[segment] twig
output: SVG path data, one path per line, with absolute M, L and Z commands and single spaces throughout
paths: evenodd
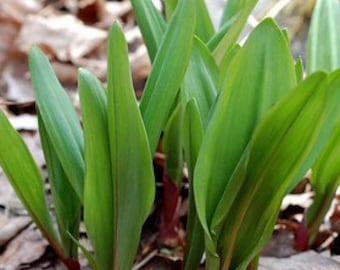
M 149 253 L 146 257 L 139 262 L 135 264 L 132 268 L 132 270 L 138 270 L 140 269 L 145 265 L 152 259 L 157 255 L 158 251 L 159 250 L 153 250 L 153 251 Z

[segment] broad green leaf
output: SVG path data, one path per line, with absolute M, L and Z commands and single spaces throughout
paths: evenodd
M 332 135 L 313 168 L 312 179 L 311 178 L 312 185 L 315 191 L 315 195 L 312 206 L 308 210 L 307 223 L 310 243 L 314 241 L 324 217 L 329 209 L 337 188 L 340 183 L 340 122 L 339 120 L 332 134 Z M 340 113 L 338 115 L 340 118 Z
M 317 70 L 322 70 L 331 71 L 340 68 L 340 34 L 338 26 L 340 22 L 340 2 L 336 0 L 326 0 L 324 1 L 317 1 L 313 12 L 312 21 L 309 33 L 307 63 L 307 71 L 311 73 Z M 338 123 L 333 135 L 326 146 L 317 162 L 313 167 L 312 186 L 315 191 L 315 195 L 313 203 L 308 212 L 307 220 L 309 240 L 310 244 L 314 241 L 323 219 L 330 205 L 336 189 L 339 184 L 339 142 L 339 123 Z
M 174 11 L 176 8 L 178 1 L 179 0 L 166 0 L 168 1 L 164 1 L 165 16 L 166 16 L 167 21 L 169 21 L 174 12 Z
M 49 137 L 64 170 L 74 189 L 81 200 L 83 199 L 84 179 L 83 136 L 77 114 L 69 98 L 57 79 L 50 64 L 46 56 L 41 52 L 39 48 L 34 46 L 31 50 L 29 56 L 29 63 L 33 87 L 41 117 Z
M 254 7 L 257 1 L 247 0 L 228 0 L 226 4 L 225 5 L 220 23 L 220 27 L 221 27 L 231 20 L 234 16 L 240 13 L 244 8 L 248 8 L 248 10 L 251 6 L 251 10 Z
M 237 54 L 240 50 L 241 49 L 240 45 L 236 44 L 228 53 L 226 53 L 221 63 L 219 70 L 218 90 L 219 93 L 221 89 L 223 89 L 227 82 L 229 78 L 228 78 L 230 65 L 232 62 L 232 60 Z
M 59 243 L 49 212 L 45 195 L 42 176 L 37 166 L 26 145 L 20 136 L 11 125 L 2 110 L 0 110 L 0 165 L 5 173 L 19 198 L 37 225 L 58 255 L 64 257 L 63 251 Z
M 256 4 L 259 0 L 228 0 L 225 9 L 226 11 L 223 17 L 221 30 L 224 34 L 223 37 L 213 49 L 214 56 L 218 65 L 219 65 L 222 60 L 224 56 L 235 44 L 246 22 L 248 17 Z
M 213 52 L 216 48 L 229 30 L 233 24 L 237 20 L 238 16 L 236 15 L 232 18 L 219 29 L 210 39 L 207 43 L 208 48 Z M 237 44 L 235 43 L 233 46 L 234 46 Z
M 197 20 L 196 31 L 196 35 L 205 43 L 209 41 L 214 34 L 215 31 L 213 26 L 212 21 L 205 2 L 204 0 L 198 0 L 197 3 L 197 8 L 196 10 L 197 14 L 197 18 L 200 18 Z
M 204 125 L 207 123 L 209 112 L 213 103 L 214 103 L 217 95 L 217 84 L 219 73 L 218 69 L 209 49 L 205 45 L 203 42 L 196 38 L 195 38 L 191 56 L 188 68 L 185 76 L 183 81 L 181 94 L 184 95 L 184 99 L 188 101 L 193 98 L 197 101 L 198 106 Z
M 251 137 L 254 128 L 263 115 L 280 97 L 295 85 L 295 72 L 293 60 L 290 53 L 288 45 L 281 31 L 272 20 L 266 19 L 252 33 L 244 46 L 236 55 L 230 64 L 230 68 L 226 75 L 229 79 L 221 91 L 207 129 L 198 158 L 194 176 L 195 181 L 194 188 L 195 198 L 199 216 L 208 238 L 207 247 L 213 255 L 214 251 L 213 230 L 212 217 L 232 174 L 242 155 Z
M 332 71 L 340 67 L 340 31 L 339 27 L 340 23 L 340 2 L 337 0 L 318 0 L 314 9 L 308 38 L 307 70 L 308 74 L 310 74 L 318 70 Z
M 187 226 L 186 246 L 184 258 L 184 270 L 191 270 L 198 269 L 204 250 L 204 232 L 197 215 L 195 204 L 193 189 L 194 181 L 193 177 L 195 165 L 203 137 L 203 127 L 197 103 L 195 99 L 191 99 L 186 105 L 183 123 L 183 143 L 185 160 L 188 168 L 189 178 L 189 208 Z
M 173 105 L 187 68 L 189 62 L 193 40 L 196 19 L 195 2 L 194 0 L 181 0 L 178 5 L 175 12 L 171 19 L 164 35 L 150 74 L 145 87 L 140 105 L 140 109 L 144 120 L 146 131 L 148 135 L 151 153 L 154 154 L 161 132 L 164 127 L 167 118 Z M 190 20 L 183 20 L 183 18 L 190 18 Z
M 84 202 L 84 218 L 89 238 L 94 249 L 98 269 L 113 269 L 114 237 L 114 195 L 110 151 L 108 128 L 107 103 L 107 97 L 104 89 L 100 82 L 88 71 L 80 69 L 78 83 L 79 81 L 80 100 L 83 122 L 85 142 L 85 179 Z
M 114 24 L 110 31 L 108 41 L 108 124 L 113 187 L 112 191 L 114 208 L 112 210 L 115 218 L 114 227 L 114 269 L 117 270 L 131 269 L 133 262 L 139 243 L 142 226 L 150 211 L 153 202 L 155 190 L 154 179 L 151 155 L 146 133 L 133 89 L 128 58 L 128 51 L 126 42 L 122 31 L 118 25 Z M 155 66 L 159 65 L 155 59 Z
M 214 34 L 214 28 L 207 8 L 206 4 L 204 0 L 196 0 L 196 13 L 197 11 L 196 17 L 199 18 L 196 23 L 196 29 L 195 33 L 199 39 L 200 39 L 204 42 L 208 42 L 210 39 Z M 178 0 L 166 0 L 168 1 L 164 1 L 165 8 L 165 12 L 167 19 L 171 18 L 172 15 L 175 9 L 178 2 Z
M 138 23 L 138 25 L 142 33 L 144 40 L 145 44 L 147 48 L 150 59 L 153 61 L 155 57 L 161 42 L 164 33 L 166 28 L 166 23 L 162 16 L 158 11 L 153 4 L 151 0 L 142 0 L 144 1 L 136 0 L 130 0 L 133 7 L 135 17 Z
M 51 188 L 58 227 L 62 245 L 66 256 L 70 258 L 78 258 L 78 248 L 74 241 L 69 237 L 68 233 L 72 233 L 73 237 L 78 238 L 79 233 L 80 211 L 81 204 L 79 198 L 71 186 L 70 181 L 67 177 L 57 156 L 40 115 L 39 111 L 38 113 L 39 133 L 46 162 L 49 182 L 51 186 Z
M 301 171 L 301 176 L 298 176 L 288 188 L 287 193 L 291 192 L 295 185 L 300 181 L 303 176 L 311 166 L 310 164 L 315 162 L 315 156 L 319 155 L 325 146 L 329 136 L 334 127 L 333 121 L 329 121 L 324 123 L 324 130 L 329 132 L 320 133 L 324 136 L 318 139 L 325 143 L 319 143 L 315 144 L 314 153 L 312 153 L 310 158 L 306 160 L 302 167 Z M 326 87 L 330 93 L 334 93 L 334 98 L 328 102 L 328 106 L 327 107 L 328 111 L 334 110 L 334 116 L 335 114 L 338 120 L 340 116 L 340 107 L 338 106 L 340 98 L 340 70 L 337 70 L 329 74 L 327 81 Z
M 242 185 L 237 194 L 225 220 L 219 240 L 219 248 L 223 258 L 223 269 L 245 269 L 247 265 L 260 250 L 263 239 L 270 237 L 274 224 L 273 213 L 278 213 L 281 202 L 289 187 L 298 183 L 299 179 L 303 176 L 319 154 L 322 147 L 329 137 L 336 120 L 338 111 L 334 100 L 340 100 L 340 71 L 327 77 L 322 72 L 310 77 L 278 102 L 265 116 L 256 129 L 249 146 L 249 150 L 245 154 L 246 158 L 242 159 L 243 165 L 237 166 L 242 172 L 236 172 L 230 182 L 231 186 Z M 229 194 L 234 194 L 235 190 L 227 188 L 216 212 L 220 216 L 224 207 L 224 203 L 230 200 Z M 251 225 L 253 230 L 248 230 Z M 237 177 L 241 174 L 245 177 Z
M 183 169 L 184 163 L 183 159 L 182 142 L 182 137 L 181 137 L 183 125 L 183 114 L 184 110 L 183 108 L 183 104 L 179 103 L 169 118 L 164 130 L 163 143 L 163 150 L 166 157 L 165 166 L 165 172 L 170 179 L 171 179 L 178 189 L 180 189 L 182 183 Z

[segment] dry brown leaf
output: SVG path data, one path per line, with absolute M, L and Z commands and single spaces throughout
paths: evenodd
M 46 248 L 47 248 L 48 244 L 46 240 L 42 238 L 41 234 L 36 228 L 33 224 L 23 231 L 14 239 L 8 244 L 6 249 L 2 255 L 1 253 L 0 260 L 1 265 L 7 265 L 14 266 L 18 267 L 23 264 L 29 264 L 41 258 L 45 252 Z
M 35 0 L 24 0 L 26 1 L 18 0 L 1 0 L 0 3 L 0 16 L 10 18 L 18 22 L 22 23 L 27 14 L 33 13 L 37 13 L 38 11 L 42 9 L 41 1 Z
M 29 78 L 27 59 L 24 55 L 18 55 L 15 57 L 11 57 L 9 62 L 4 68 L 2 75 L 2 86 L 0 89 L 0 94 L 5 100 L 10 101 L 21 102 L 19 103 L 30 101 L 34 99 L 34 97 Z
M 14 191 L 12 187 L 8 181 L 7 178 L 1 168 L 0 166 L 0 206 L 5 209 L 9 208 L 8 207 L 8 204 L 12 197 L 16 196 Z M 2 220 L 6 221 L 6 219 L 5 218 Z M 5 217 L 6 217 L 8 216 L 6 213 Z
M 32 15 L 27 17 L 16 41 L 18 48 L 22 51 L 27 53 L 32 45 L 33 44 L 37 44 L 44 48 L 59 60 L 64 61 L 74 61 L 85 56 L 99 46 L 106 39 L 106 32 L 96 28 L 84 25 L 80 20 L 71 15 L 52 15 L 48 17 L 44 17 L 40 15 Z
M 57 77 L 63 84 L 68 83 L 72 84 L 76 84 L 77 80 L 77 71 L 78 67 L 77 62 L 80 60 L 76 60 L 75 63 L 67 63 L 56 61 L 51 61 L 52 66 L 54 71 L 55 72 Z
M 30 224 L 32 220 L 31 219 L 30 217 L 18 217 L 10 219 L 9 219 L 7 223 L 0 228 L 0 247 L 4 246 L 6 244 L 21 231 Z
M 104 9 L 104 13 L 102 17 L 102 20 L 96 24 L 99 28 L 107 29 L 111 26 L 113 21 L 120 20 L 127 15 L 132 12 L 132 7 L 130 1 L 124 0 L 126 1 L 118 2 L 105 2 Z
M 38 133 L 37 132 L 33 134 L 31 133 L 33 132 L 20 132 L 33 157 L 37 164 L 39 168 L 43 167 L 45 164 L 45 162 L 41 146 L 40 138 Z
M 0 14 L 0 35 L 1 39 L 0 46 L 0 74 L 2 73 L 3 67 L 5 63 L 8 59 L 9 53 L 11 51 L 12 47 L 20 26 L 12 20 L 7 18 L 3 18 Z
M 105 15 L 109 18 L 107 19 L 114 20 L 120 18 L 127 14 L 127 13 L 132 11 L 132 7 L 130 1 L 123 1 L 121 2 L 107 2 L 105 5 L 105 10 L 106 14 Z
M 145 46 L 141 46 L 134 52 L 130 53 L 130 56 L 129 54 L 131 65 L 132 73 L 134 80 L 138 80 L 147 78 L 148 74 L 149 74 L 151 69 L 151 65 L 149 59 Z
M 141 34 L 138 27 L 134 27 L 125 31 L 125 36 L 128 44 L 129 50 L 129 55 L 131 66 L 131 70 L 134 83 L 138 85 L 143 84 L 149 73 L 151 68 L 150 62 L 145 45 L 143 43 Z M 85 58 L 80 58 L 73 62 L 76 66 L 86 68 L 92 72 L 102 81 L 106 80 L 107 65 L 106 54 L 106 50 L 105 45 L 97 48 L 96 52 L 92 54 Z M 58 74 L 58 71 L 55 72 Z
M 107 67 L 106 59 L 102 59 L 94 58 L 90 57 L 92 58 L 82 58 L 75 61 L 74 64 L 78 66 L 78 67 L 82 67 L 87 69 L 96 75 L 96 77 L 100 79 L 102 81 L 106 81 Z

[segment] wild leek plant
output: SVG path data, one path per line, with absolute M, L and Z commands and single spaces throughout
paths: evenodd
M 189 221 L 187 227 L 187 245 L 184 265 L 185 269 L 196 269 L 204 249 L 207 256 L 207 269 L 245 269 L 257 255 L 271 234 L 283 196 L 290 191 L 313 163 L 332 131 L 339 113 L 335 100 L 339 100 L 339 71 L 331 74 L 319 73 L 304 79 L 301 61 L 294 62 L 291 55 L 286 34 L 272 20 L 268 19 L 261 23 L 248 38 L 246 44 L 241 48 L 236 42 L 249 14 L 257 1 L 228 1 L 221 27 L 216 33 L 211 32 L 202 1 L 196 1 L 196 17 L 203 18 L 204 24 L 196 24 L 194 43 L 188 68 L 176 98 L 173 112 L 165 129 L 166 149 L 178 148 L 178 139 L 182 141 L 191 184 Z M 151 59 L 156 55 L 165 23 L 149 1 L 132 1 Z M 174 139 L 171 128 L 172 118 L 180 111 L 184 112 L 183 129 L 174 124 L 173 129 L 183 132 L 183 138 Z M 171 13 L 184 4 L 180 1 L 166 1 L 167 19 L 171 18 Z M 167 159 L 176 159 L 176 155 L 168 154 Z M 176 164 L 179 160 L 170 160 L 168 164 Z M 154 89 L 160 93 L 163 89 Z M 179 110 L 182 105 L 186 110 Z
M 131 269 L 138 246 L 142 226 L 151 208 L 155 192 L 152 159 L 163 131 L 166 156 L 166 171 L 178 189 L 181 184 L 181 173 L 185 161 L 189 174 L 189 209 L 183 269 L 197 269 L 204 251 L 206 255 L 206 269 L 246 269 L 250 264 L 256 268 L 256 257 L 271 235 L 283 198 L 316 161 L 316 170 L 322 173 L 326 157 L 338 155 L 327 144 L 337 142 L 340 92 L 340 71 L 313 73 L 304 78 L 301 62 L 292 58 L 286 33 L 271 19 L 265 19 L 253 31 L 242 46 L 236 43 L 256 0 L 229 0 L 225 9 L 221 27 L 215 32 L 203 0 L 166 1 L 166 20 L 150 1 L 131 0 L 152 64 L 152 68 L 139 106 L 135 99 L 129 68 L 127 47 L 122 30 L 118 24 L 113 25 L 108 36 L 108 74 L 106 87 L 88 71 L 80 68 L 78 80 L 83 128 L 67 95 L 56 78 L 47 59 L 37 47 L 33 47 L 30 54 L 30 68 L 37 106 L 39 130 L 51 184 L 59 233 L 54 230 L 44 193 L 43 181 L 38 168 L 22 140 L 1 111 L 0 116 L 0 163 L 23 203 L 58 255 L 70 269 L 78 269 L 77 254 L 78 245 L 86 253 L 93 269 L 111 270 Z M 80 208 L 83 204 L 86 229 L 95 254 L 87 251 L 78 243 Z M 336 162 L 329 167 L 337 168 Z M 320 156 L 321 150 L 327 153 Z
M 22 202 L 43 234 L 62 261 L 71 269 L 80 269 L 77 259 L 77 245 L 67 234 L 72 234 L 77 240 L 79 231 L 80 211 L 81 203 L 83 199 L 84 171 L 84 164 L 83 155 L 84 149 L 83 136 L 78 117 L 67 95 L 56 78 L 45 56 L 36 47 L 31 50 L 30 57 L 30 69 L 36 98 L 39 128 L 40 135 L 49 175 L 59 234 L 55 231 L 46 201 L 42 175 L 22 139 L 10 124 L 2 111 L 0 112 L 1 126 L 0 133 L 1 137 L 0 144 L 0 164 Z
M 324 70 L 329 72 L 340 68 L 340 32 L 338 26 L 340 23 L 340 5 L 339 1 L 333 0 L 322 1 L 318 0 L 313 13 L 308 43 L 308 48 L 307 69 L 309 73 L 319 70 Z M 330 206 L 340 182 L 340 119 L 338 119 L 335 129 L 331 137 L 328 141 L 316 163 L 312 166 L 312 176 L 311 183 L 315 193 L 313 203 L 308 211 L 307 219 L 308 235 L 308 239 L 310 246 L 316 238 L 320 226 Z

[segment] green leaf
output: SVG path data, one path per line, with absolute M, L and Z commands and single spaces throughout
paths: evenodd
M 169 21 L 174 12 L 174 10 L 175 10 L 178 3 L 178 0 L 166 0 L 168 1 L 164 1 L 164 4 L 165 14 L 167 21 Z
M 253 241 L 253 239 L 259 240 L 264 236 L 269 221 L 273 222 L 272 216 L 279 205 L 284 192 L 287 191 L 282 189 L 282 175 L 288 177 L 289 172 L 285 164 L 291 165 L 290 160 L 287 162 L 283 161 L 280 155 L 283 150 L 277 151 L 282 148 L 279 142 L 284 142 L 285 131 L 289 134 L 289 128 L 294 124 L 294 120 L 302 110 L 310 97 L 320 88 L 322 81 L 327 77 L 323 74 L 317 74 L 299 86 L 296 90 L 291 91 L 289 96 L 282 100 L 271 110 L 276 112 L 268 113 L 256 129 L 253 139 L 233 175 L 215 212 L 215 226 L 222 224 L 222 231 L 218 234 L 220 251 L 219 250 L 225 265 L 236 269 L 238 265 L 251 260 L 247 255 L 253 254 L 255 247 L 259 245 L 258 241 Z M 253 222 L 251 234 L 245 231 L 244 222 Z M 287 150 L 291 151 L 295 154 L 295 146 L 293 139 Z M 246 234 L 249 238 L 247 241 L 248 248 L 241 240 L 245 241 Z M 299 149 L 305 147 L 300 140 Z M 295 136 L 302 136 L 297 131 Z M 272 134 L 277 136 L 273 141 Z M 270 211 L 267 210 L 270 201 Z M 233 215 L 233 220 L 227 219 Z M 267 115 L 272 115 L 270 120 L 265 120 L 271 117 Z M 231 249 L 227 251 L 226 245 Z M 275 180 L 280 176 L 280 181 Z M 277 168 L 278 164 L 283 168 Z M 258 186 L 263 185 L 261 190 Z M 268 191 L 275 188 L 275 191 Z M 255 206 L 250 206 L 251 202 Z M 235 213 L 237 208 L 239 213 Z M 271 229 L 273 224 L 269 224 Z M 275 197 L 280 199 L 273 200 Z M 291 161 L 297 161 L 296 158 Z M 275 176 L 268 174 L 273 173 Z M 262 199 L 266 197 L 266 201 Z M 261 151 L 256 154 L 256 151 Z M 272 179 L 268 178 L 271 175 Z
M 166 157 L 165 164 L 165 172 L 174 183 L 179 190 L 182 183 L 183 170 L 184 164 L 183 158 L 182 143 L 182 137 L 181 137 L 183 125 L 183 115 L 184 111 L 183 104 L 179 103 L 169 118 L 164 131 L 163 142 L 163 150 Z
M 187 104 L 185 110 L 185 114 L 183 122 L 183 140 L 185 160 L 188 168 L 189 178 L 189 207 L 187 227 L 186 245 L 184 259 L 184 270 L 198 269 L 204 250 L 204 232 L 197 215 L 195 204 L 193 188 L 194 182 L 193 176 L 197 158 L 203 137 L 203 127 L 197 103 L 195 99 L 191 99 Z
M 196 0 L 196 18 L 199 18 L 196 23 L 196 30 L 195 32 L 196 36 L 204 42 L 208 42 L 210 38 L 214 35 L 214 28 L 207 8 L 206 4 L 204 0 Z M 172 15 L 177 5 L 178 1 L 179 0 L 166 0 L 168 1 L 164 1 L 165 8 L 165 12 L 167 19 L 171 18 Z
M 229 79 L 221 91 L 207 129 L 198 158 L 194 176 L 195 180 L 194 191 L 199 216 L 208 238 L 207 248 L 214 255 L 213 233 L 214 235 L 212 220 L 213 215 L 225 188 L 249 141 L 256 125 L 266 111 L 285 93 L 295 85 L 295 72 L 293 60 L 290 54 L 288 45 L 280 29 L 272 20 L 266 19 L 253 32 L 245 45 L 236 55 L 230 64 L 230 68 L 225 76 Z
M 233 18 L 232 18 L 219 29 L 218 30 L 210 39 L 207 43 L 208 48 L 213 52 L 218 46 L 219 44 L 231 27 L 236 21 L 238 17 L 236 14 Z M 232 47 L 236 45 L 236 43 L 232 46 Z
M 102 85 L 91 73 L 83 69 L 79 69 L 79 80 L 80 101 L 83 120 L 85 143 L 85 159 L 86 163 L 84 201 L 84 218 L 89 238 L 94 249 L 98 269 L 113 269 L 113 262 L 112 258 L 114 251 L 114 198 L 115 194 L 113 185 L 108 128 L 107 103 L 107 97 Z
M 247 10 L 251 9 L 255 6 L 257 1 L 249 0 L 228 0 L 224 7 L 223 14 L 221 19 L 220 26 L 221 27 L 230 21 L 235 15 L 239 14 L 242 10 L 246 8 Z
M 245 269 L 246 265 L 253 259 L 263 246 L 264 239 L 269 239 L 275 222 L 272 213 L 278 213 L 282 199 L 288 191 L 290 186 L 295 186 L 313 163 L 331 133 L 338 114 L 334 100 L 340 100 L 340 72 L 327 77 L 320 72 L 310 77 L 278 102 L 265 116 L 256 129 L 250 143 L 249 148 L 230 182 L 230 186 L 241 186 L 224 220 L 224 225 L 219 240 L 219 248 L 223 258 L 223 269 Z M 230 194 L 235 194 L 235 189 L 227 188 L 215 214 L 220 218 L 226 201 L 230 202 Z M 248 230 L 251 225 L 253 230 Z
M 310 243 L 314 241 L 324 217 L 329 209 L 332 201 L 336 192 L 336 190 L 340 183 L 340 122 L 339 120 L 332 134 L 332 135 L 313 168 L 312 178 L 311 180 L 312 186 L 315 191 L 315 195 L 313 203 L 309 209 L 307 219 L 309 239 Z
M 23 140 L 11 125 L 2 110 L 0 110 L 0 164 L 19 198 L 43 234 L 60 257 L 64 257 L 63 251 L 59 243 L 49 212 L 45 195 L 42 176 L 35 162 Z
M 219 72 L 215 62 L 209 50 L 201 40 L 195 38 L 191 56 L 188 68 L 185 76 L 183 81 L 181 94 L 184 95 L 184 98 L 187 102 L 193 98 L 197 101 L 198 106 L 204 125 L 207 123 L 208 119 L 209 112 L 213 103 L 214 103 L 217 95 L 217 86 L 216 84 L 218 80 Z
M 150 143 L 151 155 L 155 152 L 156 147 L 162 130 L 165 124 L 176 97 L 186 71 L 190 57 L 195 27 L 195 0 L 182 0 L 179 3 L 174 14 L 171 19 L 164 35 L 158 52 L 144 90 L 140 106 L 141 111 Z M 183 18 L 190 18 L 190 20 L 183 20 Z
M 336 0 L 327 0 L 323 1 L 317 1 L 316 5 L 314 9 L 309 33 L 307 63 L 307 69 L 309 73 L 319 70 L 331 71 L 340 68 L 340 39 L 338 26 L 340 22 L 340 3 Z M 307 220 L 310 245 L 314 240 L 324 217 L 329 208 L 336 189 L 339 184 L 339 142 L 339 122 L 333 134 L 317 162 L 313 167 L 312 186 L 315 191 L 315 195 L 313 203 L 308 212 Z
M 340 67 L 340 32 L 339 28 L 340 22 L 340 4 L 338 0 L 318 0 L 314 9 L 308 38 L 307 70 L 308 74 L 318 70 L 332 71 Z
M 67 177 L 58 158 L 43 122 L 40 113 L 38 112 L 39 133 L 46 162 L 49 182 L 50 183 L 58 226 L 60 236 L 64 251 L 67 257 L 72 258 L 78 258 L 77 246 L 68 235 L 68 232 L 72 234 L 77 239 L 79 234 L 80 210 L 81 204 L 78 197 L 70 183 L 70 181 Z
M 118 25 L 114 24 L 109 33 L 108 44 L 108 122 L 112 175 L 113 182 L 114 206 L 113 213 L 115 218 L 114 231 L 114 269 L 117 270 L 131 269 L 132 264 L 138 247 L 142 226 L 150 211 L 154 199 L 155 187 L 151 155 L 146 133 L 137 103 L 133 89 L 128 57 L 128 51 L 124 36 L 122 31 Z M 157 66 L 157 58 L 154 65 Z
M 130 0 L 133 7 L 134 13 L 136 19 L 143 36 L 145 44 L 147 48 L 150 59 L 153 61 L 155 57 L 159 47 L 161 43 L 162 38 L 166 28 L 166 23 L 162 16 L 158 11 L 153 4 L 151 0 L 142 0 L 144 1 L 136 0 Z
M 296 61 L 295 65 L 296 77 L 298 82 L 301 82 L 303 80 L 304 76 L 304 70 L 303 61 L 301 57 L 299 57 Z
M 219 93 L 221 89 L 223 89 L 229 79 L 228 76 L 229 69 L 233 59 L 237 54 L 240 51 L 241 47 L 241 46 L 237 44 L 231 49 L 230 49 L 228 53 L 226 53 L 222 61 L 219 70 L 219 74 L 218 89 Z
M 41 52 L 39 48 L 34 46 L 31 50 L 29 56 L 29 63 L 33 86 L 37 104 L 48 135 L 64 170 L 74 189 L 81 200 L 83 199 L 84 179 L 83 138 L 81 127 L 75 110 L 69 98 L 57 79 L 50 64 L 46 56 Z
M 219 65 L 224 56 L 235 44 L 251 12 L 258 1 L 259 0 L 228 0 L 223 17 L 221 25 L 222 26 L 221 31 L 224 33 L 223 36 L 218 43 L 213 49 L 214 56 L 218 65 Z
M 196 31 L 196 35 L 205 43 L 209 41 L 214 34 L 215 31 L 213 26 L 212 21 L 205 2 L 204 0 L 197 0 L 197 6 L 196 10 L 197 14 L 197 18 L 200 18 L 197 20 Z

